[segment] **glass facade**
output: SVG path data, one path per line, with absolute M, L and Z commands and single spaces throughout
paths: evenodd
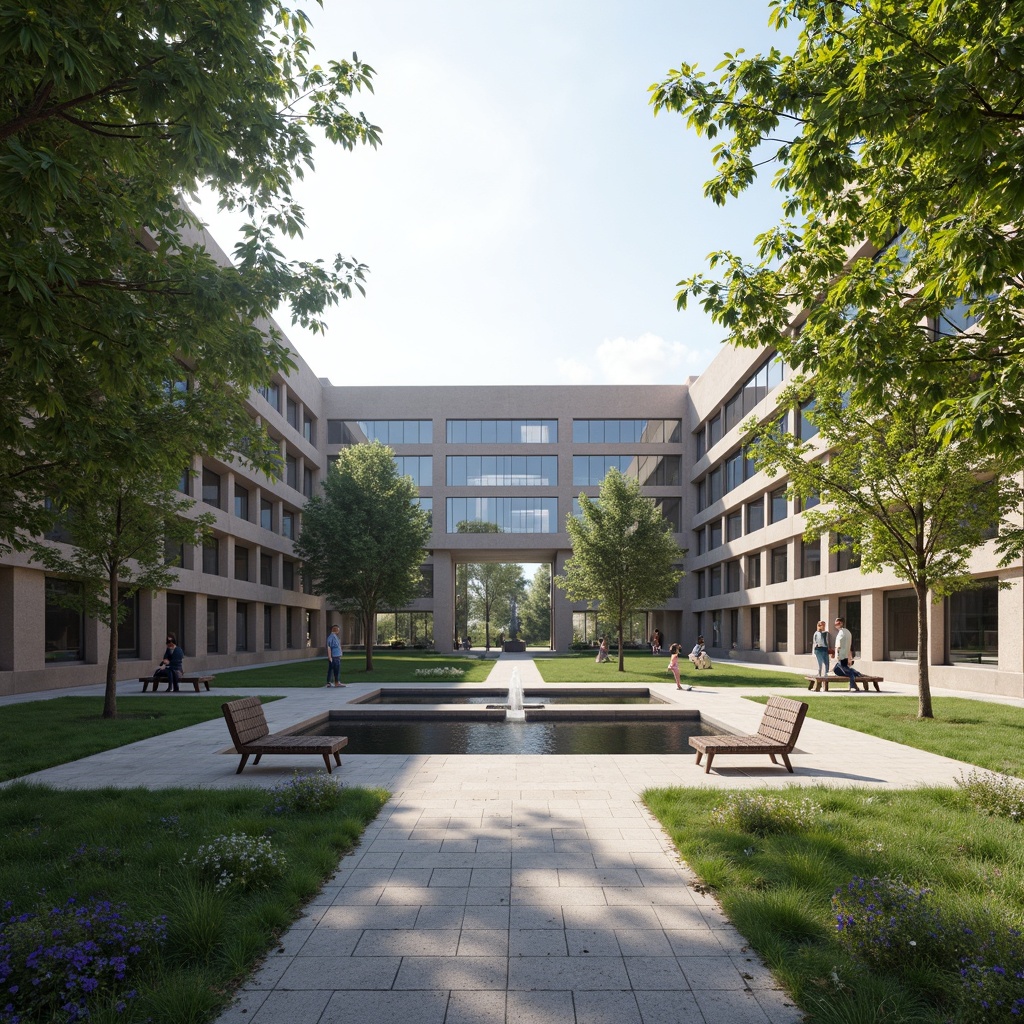
M 408 476 L 412 478 L 414 484 L 418 486 L 432 486 L 432 467 L 433 461 L 432 456 L 396 456 L 395 460 L 398 476 Z
M 681 419 L 661 419 L 582 419 L 573 421 L 573 434 L 572 439 L 574 443 L 677 443 L 681 441 Z
M 513 419 L 511 420 L 448 420 L 446 426 L 446 441 L 452 444 L 542 444 L 558 443 L 557 419 Z
M 446 462 L 446 484 L 454 486 L 557 486 L 557 455 L 528 455 L 518 456 L 488 455 L 484 456 L 448 456 Z
M 614 468 L 627 478 L 636 480 L 643 486 L 675 486 L 680 484 L 681 472 L 681 456 L 675 455 L 573 455 L 573 486 L 599 486 L 609 471 Z
M 493 523 L 504 533 L 559 533 L 557 498 L 503 497 L 465 497 L 461 498 L 448 498 L 446 504 L 446 529 L 448 533 L 459 533 L 458 526 L 462 522 L 475 523 Z
M 329 419 L 327 423 L 327 444 L 332 445 L 350 445 L 377 441 L 389 445 L 416 444 L 428 444 L 433 442 L 433 420 L 368 420 L 364 421 Z
M 69 599 L 82 599 L 82 585 L 75 581 L 46 577 L 45 582 L 44 642 L 45 662 L 79 661 L 84 659 L 84 613 L 66 606 L 64 602 Z
M 948 659 L 950 663 L 998 664 L 998 599 L 999 595 L 997 578 L 978 580 L 978 587 L 949 596 L 947 600 L 947 641 Z

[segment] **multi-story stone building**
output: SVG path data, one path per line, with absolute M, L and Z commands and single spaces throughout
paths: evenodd
M 801 511 L 786 495 L 785 480 L 767 479 L 744 457 L 738 425 L 750 414 L 768 415 L 784 370 L 771 353 L 725 348 L 702 375 L 672 386 L 337 387 L 313 374 L 296 352 L 296 370 L 250 396 L 250 410 L 280 443 L 284 476 L 272 480 L 230 463 L 199 459 L 182 485 L 216 521 L 209 544 L 183 550 L 177 584 L 167 593 L 138 595 L 121 630 L 120 673 L 124 679 L 150 670 L 163 652 L 165 632 L 175 632 L 185 649 L 188 669 L 209 671 L 309 657 L 320 648 L 329 625 L 340 621 L 347 645 L 364 641 L 354 616 L 340 615 L 307 589 L 291 543 L 301 528 L 302 510 L 343 445 L 379 438 L 394 449 L 400 470 L 414 479 L 433 520 L 423 597 L 388 615 L 388 631 L 449 651 L 455 638 L 455 565 L 489 560 L 548 564 L 559 574 L 571 552 L 564 522 L 580 492 L 593 495 L 611 465 L 639 480 L 676 531 L 687 573 L 674 597 L 630 627 L 640 640 L 657 626 L 668 640 L 689 644 L 702 631 L 713 656 L 812 668 L 809 641 L 815 621 L 843 615 L 852 627 L 860 667 L 905 683 L 916 679 L 916 620 L 912 593 L 890 573 L 863 575 L 847 556 L 830 555 L 827 543 L 805 544 Z M 106 633 L 98 624 L 60 607 L 52 597 L 74 581 L 54 579 L 17 552 L 0 559 L 0 694 L 102 681 L 106 657 Z M 933 685 L 1024 696 L 1024 589 L 1021 565 L 999 570 L 993 543 L 976 552 L 972 569 L 982 585 L 931 607 L 931 676 Z M 590 640 L 596 632 L 596 613 L 552 590 L 552 647 L 566 651 L 575 633 Z M 496 524 L 500 533 L 459 533 L 460 521 Z

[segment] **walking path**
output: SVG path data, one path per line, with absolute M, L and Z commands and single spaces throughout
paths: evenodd
M 759 757 L 721 758 L 710 776 L 694 765 L 692 753 L 664 755 L 344 755 L 340 779 L 347 784 L 387 787 L 394 795 L 334 876 L 219 1020 L 219 1024 L 391 1024 L 403 1018 L 423 1024 L 795 1024 L 802 1018 L 711 897 L 702 891 L 640 799 L 646 787 L 675 785 L 723 788 L 827 784 L 883 788 L 952 783 L 967 765 L 808 718 L 789 774 Z M 276 785 L 309 760 L 272 756 L 240 777 L 220 719 L 33 774 L 26 778 L 62 788 Z M 735 689 L 716 691 L 708 684 L 683 693 L 666 684 L 658 693 L 736 731 L 754 731 L 763 710 Z M 351 683 L 346 690 L 277 690 L 285 698 L 265 706 L 271 729 L 287 726 L 377 687 Z M 530 655 L 502 655 L 487 682 L 506 687 L 515 667 L 526 687 L 542 682 Z M 221 692 L 189 697 L 220 700 L 230 689 L 229 673 L 219 679 Z

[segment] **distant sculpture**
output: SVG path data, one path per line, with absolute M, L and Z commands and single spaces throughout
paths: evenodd
M 510 603 L 510 636 L 514 639 L 518 638 L 519 629 L 520 625 L 517 612 L 517 602 L 515 597 L 512 597 Z

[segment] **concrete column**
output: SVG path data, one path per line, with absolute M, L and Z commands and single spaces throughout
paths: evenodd
M 455 584 L 455 564 L 450 554 L 435 551 L 433 558 L 434 573 L 433 590 L 433 632 L 435 648 L 440 652 L 449 653 L 453 647 L 455 632 L 454 610 L 455 598 L 454 588 Z
M 563 652 L 568 651 L 572 640 L 573 609 L 562 588 L 555 587 L 552 583 L 552 645 L 554 650 Z M 556 551 L 552 572 L 553 577 L 557 575 L 563 575 L 565 570 L 565 563 L 572 554 L 571 550 L 563 551 Z

